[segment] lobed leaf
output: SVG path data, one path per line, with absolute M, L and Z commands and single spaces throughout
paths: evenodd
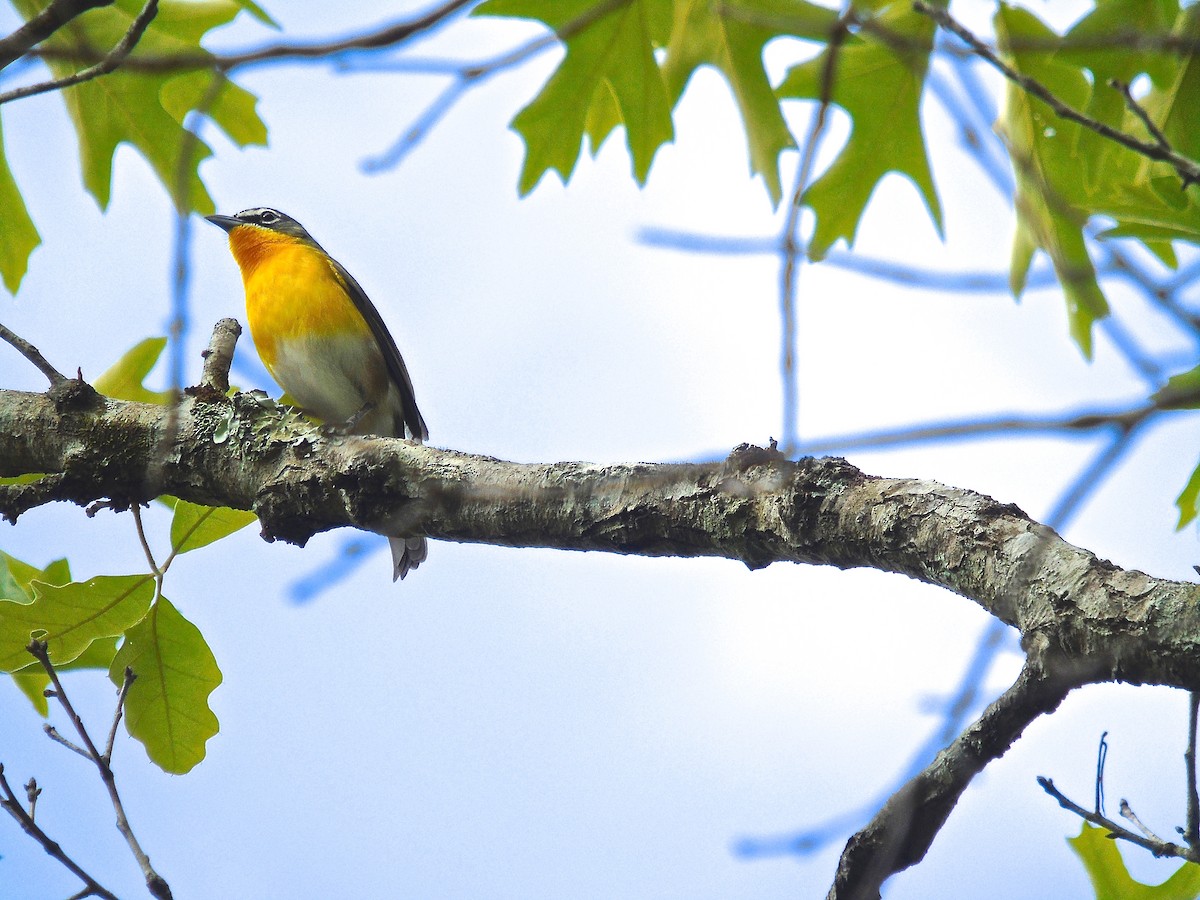
M 35 580 L 31 582 L 34 599 L 8 599 L 0 601 L 0 671 L 12 672 L 27 667 L 29 658 L 26 648 L 32 638 L 48 641 L 51 659 L 57 666 L 74 661 L 96 640 L 118 636 L 141 619 L 149 608 L 154 594 L 153 580 L 147 575 L 97 576 L 87 581 L 55 585 Z
M 670 101 L 653 50 L 662 39 L 662 9 L 669 0 L 628 0 L 564 37 L 565 57 L 534 100 L 518 112 L 510 125 L 525 141 L 526 153 L 519 181 L 519 193 L 527 195 L 550 169 L 557 171 L 565 184 L 569 180 L 580 155 L 584 133 L 588 132 L 594 153 L 617 124 L 624 124 L 636 180 L 644 184 L 658 147 L 674 138 Z M 486 0 L 473 14 L 537 19 L 556 30 L 572 27 L 596 7 L 596 0 Z
M 198 166 L 212 151 L 182 125 L 187 111 L 200 110 L 240 145 L 266 142 L 266 127 L 253 109 L 253 98 L 240 89 L 230 87 L 224 76 L 211 71 L 163 72 L 146 71 L 130 66 L 65 89 L 63 95 L 76 130 L 85 185 L 103 209 L 110 201 L 113 157 L 119 144 L 131 143 L 149 163 L 180 210 L 212 213 L 213 203 L 199 177 Z M 260 8 L 243 0 L 204 0 L 197 2 L 162 0 L 158 12 L 128 59 L 182 55 L 207 55 L 199 43 L 208 31 L 232 20 L 242 9 L 265 18 Z M 110 49 L 123 38 L 142 6 L 141 0 L 116 0 L 111 5 L 91 10 L 67 23 L 41 46 L 65 54 L 77 46 Z M 54 76 L 62 78 L 82 65 L 63 55 L 46 59 Z M 26 20 L 44 10 L 50 0 L 12 0 Z M 181 171 L 186 182 L 180 191 Z
M 1079 125 L 1058 118 L 1049 107 L 1009 82 L 1005 109 L 997 126 L 1007 142 L 1015 169 L 1017 226 L 1010 269 L 1010 286 L 1015 297 L 1021 295 L 1034 252 L 1040 249 L 1049 255 L 1066 297 L 1071 335 L 1087 358 L 1092 356 L 1092 323 L 1108 314 L 1108 304 L 1098 284 L 1083 232 L 1091 208 L 1085 171 L 1071 151 L 1079 145 Z M 1002 3 L 994 19 L 998 41 L 1014 69 L 1039 81 L 1064 103 L 1079 109 L 1085 105 L 1089 90 L 1089 83 L 1079 67 L 1065 64 L 1043 50 L 1013 50 L 1014 45 L 1034 46 L 1052 41 L 1058 36 L 1031 13 Z
M 128 732 L 145 746 L 148 756 L 165 771 L 176 774 L 187 773 L 204 758 L 206 741 L 217 733 L 220 724 L 206 701 L 223 679 L 210 649 L 196 626 L 183 617 L 166 598 L 160 596 L 144 618 L 127 631 L 124 642 L 111 663 L 109 674 L 114 683 L 121 685 L 127 666 L 137 675 L 125 700 L 125 719 Z
M 1147 885 L 1134 880 L 1127 870 L 1116 842 L 1110 838 L 1107 830 L 1084 822 L 1080 835 L 1067 841 L 1082 861 L 1089 875 L 1097 900 L 1193 900 L 1200 892 L 1200 865 L 1185 861 L 1168 880 L 1160 885 Z
M 943 214 L 931 173 L 920 118 L 920 103 L 935 30 L 932 19 L 913 11 L 907 0 L 888 4 L 875 4 L 880 12 L 867 20 L 877 27 L 862 28 L 854 38 L 790 69 L 777 90 L 779 97 L 816 100 L 822 96 L 830 54 L 834 53 L 831 101 L 844 109 L 854 122 L 848 141 L 832 164 L 806 191 L 803 202 L 816 214 L 816 226 L 808 249 L 813 259 L 821 259 L 839 238 L 852 246 L 869 198 L 882 178 L 893 171 L 905 176 L 918 188 L 939 235 L 943 233 Z

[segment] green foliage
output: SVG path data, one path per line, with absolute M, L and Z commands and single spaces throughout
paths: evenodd
M 100 394 L 117 399 L 159 404 L 167 404 L 170 399 L 170 392 L 152 391 L 144 387 L 144 381 L 156 364 L 167 342 L 165 337 L 146 338 L 124 354 L 121 358 L 94 381 L 93 386 Z
M 919 189 L 940 234 L 943 227 L 941 206 L 932 179 L 919 114 L 919 107 L 934 34 L 933 20 L 915 12 L 905 3 L 885 7 L 872 21 L 878 29 L 864 29 L 835 50 L 827 48 L 816 57 L 792 68 L 777 89 L 780 97 L 816 100 L 821 98 L 827 70 L 832 63 L 834 76 L 830 100 L 843 108 L 854 120 L 850 138 L 833 163 L 807 190 L 803 200 L 816 214 L 817 224 L 808 248 L 811 258 L 821 259 L 839 238 L 851 245 L 868 201 L 878 182 L 891 171 L 907 176 Z
M 206 741 L 218 732 L 218 723 L 207 702 L 208 696 L 221 683 L 222 677 L 212 653 L 196 626 L 183 617 L 165 597 L 159 596 L 146 616 L 127 630 L 124 641 L 112 661 L 109 674 L 115 684 L 120 685 L 128 666 L 137 676 L 127 695 L 125 720 L 129 733 L 143 743 L 150 758 L 168 773 L 185 774 L 204 758 Z
M 1091 330 L 1094 321 L 1108 313 L 1108 305 L 1098 285 L 1095 270 L 1088 253 L 1083 230 L 1088 218 L 1088 210 L 1081 202 L 1086 194 L 1085 171 L 1071 150 L 1079 145 L 1081 125 L 1059 119 L 1046 105 L 1010 83 L 1007 90 L 1007 103 L 999 126 L 1008 144 L 1016 176 L 1017 230 L 1012 253 L 1010 282 L 1013 294 L 1020 297 L 1035 250 L 1042 249 L 1050 258 L 1066 296 L 1071 335 L 1089 359 L 1092 353 Z M 1009 52 L 1010 64 L 1021 73 L 1037 80 L 1064 102 L 1077 109 L 1085 106 L 1089 87 L 1081 68 L 1062 63 L 1041 50 Z M 1030 12 L 1002 4 L 993 22 L 1001 48 L 1053 41 L 1054 33 Z
M 1067 840 L 1083 862 L 1095 891 L 1096 900 L 1194 900 L 1200 893 L 1200 865 L 1185 861 L 1167 881 L 1157 886 L 1146 885 L 1134 880 L 1128 871 L 1115 841 L 1109 837 L 1108 831 L 1085 822 L 1079 836 Z
M 837 14 L 801 0 L 752 0 L 731 7 L 702 0 L 628 0 L 617 2 L 585 27 L 581 27 L 596 8 L 596 0 L 486 0 L 474 14 L 538 19 L 562 34 L 567 55 L 535 99 L 517 114 L 511 125 L 526 142 L 526 156 L 519 183 L 521 194 L 529 193 L 547 171 L 555 169 L 566 183 L 573 172 L 586 132 L 594 155 L 617 124 L 624 124 L 636 179 L 643 184 L 659 146 L 673 139 L 672 110 L 695 70 L 704 64 L 713 66 L 727 79 L 745 124 L 752 172 L 763 177 L 773 202 L 778 203 L 782 193 L 778 167 L 779 153 L 795 145 L 763 66 L 763 46 L 773 38 L 787 35 L 820 38 L 828 33 Z
M 252 512 L 221 507 L 206 507 L 176 498 L 163 497 L 164 501 L 174 509 L 171 527 L 171 537 L 172 553 L 177 555 L 202 547 L 228 536 L 255 521 L 256 517 Z
M 0 275 L 8 292 L 15 294 L 27 270 L 29 256 L 40 242 L 40 237 L 9 167 L 3 151 L 3 130 L 0 126 L 0 208 L 5 212 L 0 218 Z
M 183 125 L 188 112 L 199 111 L 218 125 L 236 145 L 266 144 L 266 127 L 255 111 L 255 97 L 212 70 L 148 71 L 135 68 L 137 61 L 162 56 L 211 56 L 199 44 L 207 32 L 232 20 L 243 9 L 270 25 L 271 19 L 252 0 L 162 0 L 157 14 L 128 60 L 129 66 L 61 91 L 76 130 L 84 184 L 104 209 L 110 200 L 113 156 L 119 144 L 130 143 L 148 161 L 179 211 L 209 213 L 215 208 L 198 174 L 198 165 L 212 153 L 208 147 Z M 142 0 L 116 0 L 112 5 L 90 10 L 65 25 L 39 46 L 64 55 L 47 57 L 46 63 L 55 79 L 71 75 L 87 64 L 70 59 L 71 47 L 113 48 L 124 36 L 143 5 Z M 39 238 L 9 171 L 0 145 L 0 203 L 5 211 L 0 228 L 0 273 L 11 293 L 19 286 L 29 256 Z M 46 8 L 50 0 L 10 0 L 25 20 Z
M 35 580 L 31 582 L 33 600 L 13 598 L 0 601 L 0 671 L 13 672 L 29 666 L 30 658 L 26 648 L 32 638 L 47 641 L 52 662 L 56 665 L 73 662 L 97 639 L 121 636 L 147 613 L 154 595 L 154 581 L 148 574 L 122 576 L 96 576 L 85 582 L 73 582 L 57 585 Z
M 674 138 L 667 90 L 652 51 L 665 40 L 662 17 L 655 14 L 662 0 L 629 0 L 566 39 L 567 55 L 536 99 L 518 113 L 511 125 L 526 141 L 526 156 L 519 183 L 522 195 L 529 192 L 549 169 L 555 169 L 566 182 L 574 169 L 585 130 L 589 132 L 595 153 L 618 121 L 624 124 L 638 182 L 644 181 L 658 147 Z M 540 19 L 557 30 L 575 21 L 595 6 L 595 0 L 490 0 L 475 10 L 477 14 Z
M 1013 253 L 1012 276 L 1014 294 L 1020 294 L 1033 252 L 1039 248 L 1049 255 L 1067 296 L 1071 333 L 1085 354 L 1091 354 L 1091 325 L 1108 310 L 1085 247 L 1083 229 L 1093 215 L 1109 216 L 1117 224 L 1102 233 L 1105 237 L 1136 237 L 1170 266 L 1176 263 L 1170 240 L 1200 243 L 1200 190 L 1183 191 L 1175 169 L 1080 126 L 1058 118 L 1046 105 L 1011 85 L 1003 124 L 1017 176 L 1018 231 Z M 1061 100 L 1103 123 L 1141 140 L 1152 141 L 1147 129 L 1109 80 L 1128 83 L 1143 73 L 1151 77 L 1151 89 L 1139 102 L 1178 152 L 1197 159 L 1200 155 L 1194 112 L 1200 102 L 1200 66 L 1194 57 L 1149 49 L 1088 46 L 1090 38 L 1117 33 L 1131 22 L 1150 32 L 1195 35 L 1200 16 L 1197 6 L 1181 11 L 1177 0 L 1102 0 L 1066 34 L 1061 51 L 1023 50 L 1008 54 L 1015 69 L 1038 80 Z M 1017 41 L 1054 41 L 1059 37 L 1029 12 L 1002 6 L 995 19 L 1001 46 Z

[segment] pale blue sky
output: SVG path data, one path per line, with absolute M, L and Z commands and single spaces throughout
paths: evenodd
M 303 550 L 260 541 L 252 530 L 179 560 L 168 575 L 167 595 L 206 635 L 226 678 L 212 699 L 222 726 L 205 762 L 184 778 L 158 773 L 133 741 L 122 741 L 115 761 L 132 821 L 177 898 L 823 897 L 842 842 L 814 856 L 746 862 L 730 852 L 736 840 L 811 826 L 869 799 L 890 783 L 938 721 L 926 709 L 957 680 L 988 617 L 966 600 L 894 576 L 782 565 L 754 573 L 731 561 L 643 559 L 433 543 L 427 566 L 397 586 L 380 551 L 337 587 L 298 607 L 289 589 L 336 556 L 347 535 L 321 535 Z M 757 237 L 775 234 L 779 219 L 748 172 L 736 113 L 723 82 L 709 71 L 697 76 L 645 191 L 634 187 L 619 133 L 565 190 L 551 176 L 526 200 L 515 197 L 522 143 L 505 125 L 554 65 L 551 54 L 472 92 L 397 170 L 368 177 L 358 164 L 389 146 L 439 89 L 435 78 L 396 74 L 337 74 L 325 66 L 282 65 L 239 74 L 271 129 L 271 148 L 239 152 L 206 127 L 217 153 L 201 170 L 222 213 L 267 204 L 288 211 L 357 277 L 390 324 L 409 366 L 435 445 L 526 461 L 692 460 L 779 435 L 777 262 L 771 257 L 693 256 L 643 246 L 635 236 L 646 225 Z M 1145 390 L 1102 338 L 1090 366 L 1069 342 L 1058 292 L 1033 291 L 1020 306 L 1004 295 L 928 294 L 821 267 L 805 267 L 800 284 L 801 431 L 806 437 L 1003 410 L 1055 411 L 1088 402 L 1135 400 Z M 1079 827 L 1035 786 L 1042 773 L 1086 803 L 1100 731 L 1110 731 L 1110 796 L 1124 796 L 1163 834 L 1182 822 L 1183 694 L 1113 685 L 1075 694 L 970 789 L 923 865 L 891 881 L 888 898 L 1089 896 L 1085 878 L 1063 839 Z M 49 95 L 4 107 L 5 148 L 45 242 L 1 321 L 38 346 L 58 368 L 94 377 L 140 338 L 163 333 L 169 307 L 172 210 L 143 161 L 125 147 L 118 155 L 111 209 L 103 216 L 80 188 L 73 138 L 59 100 Z M 950 240 L 939 242 L 911 184 L 889 179 L 860 230 L 860 250 L 875 256 L 950 270 L 1004 270 L 1012 215 L 953 146 L 953 134 L 931 102 L 930 142 Z M 1068 540 L 1160 577 L 1192 578 L 1196 532 L 1173 533 L 1173 500 L 1195 462 L 1195 428 L 1186 422 L 1152 432 L 1066 531 Z M 14 784 L 34 774 L 45 788 L 38 821 L 122 898 L 142 891 L 96 780 L 82 761 L 50 743 L 18 691 L 0 684 L 0 755 Z M 1040 438 L 851 455 L 866 471 L 972 487 L 1044 517 L 1093 445 Z M 0 529 L 0 548 L 38 565 L 69 554 L 77 577 L 142 570 L 130 517 L 55 506 Z M 239 278 L 219 230 L 194 221 L 188 380 L 215 319 L 243 315 Z M 77 885 L 9 822 L 0 822 L 0 899 L 67 897 Z M 326 4 L 294 2 L 271 8 L 290 36 L 358 32 L 399 13 L 391 3 Z M 427 52 L 489 56 L 537 30 L 494 20 L 453 26 Z M 98 730 L 112 707 L 108 683 L 87 675 L 67 683 Z M 12 352 L 0 352 L 3 386 L 41 390 L 38 374 Z M 1118 287 L 1113 300 L 1149 341 L 1174 339 Z M 242 47 L 272 36 L 248 20 L 220 34 L 220 45 Z M 988 684 L 999 692 L 1018 665 L 1009 653 Z M 1172 866 L 1130 857 L 1138 872 L 1163 876 Z M 152 540 L 166 541 L 166 516 L 151 512 Z

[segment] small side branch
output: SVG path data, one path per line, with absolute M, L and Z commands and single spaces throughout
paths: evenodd
M 919 774 L 894 794 L 866 827 L 848 840 L 827 900 L 878 900 L 883 882 L 893 874 L 920 862 L 963 792 L 983 767 L 1003 754 L 1035 718 L 1054 709 L 1078 681 L 1049 671 L 1031 657 L 1015 683 Z
M 1192 184 L 1200 183 L 1200 163 L 1176 152 L 1165 141 L 1145 142 L 1080 112 L 1062 101 L 1036 79 L 1021 73 L 1003 61 L 995 51 L 943 9 L 919 0 L 915 0 L 912 9 L 933 19 L 943 28 L 953 33 L 968 45 L 975 54 L 986 61 L 1024 91 L 1047 105 L 1061 118 L 1074 122 L 1150 159 L 1170 164 L 1177 172 L 1185 189 Z
M 1183 858 L 1195 862 L 1200 862 L 1200 855 L 1190 849 L 1154 836 L 1152 832 L 1141 833 L 1125 827 L 1097 811 L 1090 811 L 1066 797 L 1054 784 L 1051 778 L 1039 775 L 1037 779 L 1039 785 L 1064 808 L 1085 820 L 1108 831 L 1111 837 L 1125 840 L 1149 850 L 1156 857 L 1166 856 Z M 1122 814 L 1128 809 L 1128 804 L 1122 801 Z M 1137 822 L 1136 815 L 1130 820 Z
M 172 893 L 167 883 L 153 868 L 149 858 L 136 839 L 125 812 L 115 781 L 108 754 L 100 752 L 66 694 L 54 666 L 51 662 L 47 643 L 34 640 L 26 648 L 42 666 L 51 680 L 55 697 L 61 705 L 78 733 L 87 756 L 96 766 L 108 793 L 117 818 L 117 826 L 142 870 L 149 892 L 158 900 L 172 900 Z M 120 696 L 122 704 L 133 674 L 128 672 Z
M 72 86 L 112 72 L 125 60 L 140 40 L 158 10 L 158 0 L 147 0 L 145 5 L 136 17 L 125 34 L 109 53 L 97 63 L 63 78 L 20 87 L 0 94 L 0 104 L 15 100 Z
M 215 324 L 208 347 L 203 354 L 204 361 L 201 386 L 223 395 L 229 390 L 229 373 L 236 343 L 242 332 L 240 324 L 233 318 L 223 318 Z
M 35 796 L 32 791 L 41 792 L 35 788 L 29 791 L 31 807 L 29 811 L 25 810 L 12 789 L 4 773 L 4 766 L 0 763 L 0 806 L 12 816 L 26 833 L 41 845 L 45 852 L 55 859 L 83 882 L 85 888 L 74 896 L 79 897 L 95 896 L 106 900 L 117 900 L 116 896 L 101 885 L 66 854 L 58 843 L 53 840 L 35 823 L 32 812 Z
M 0 338 L 12 346 L 47 377 L 52 387 L 56 387 L 69 380 L 56 370 L 34 346 L 17 335 L 6 327 L 0 324 Z

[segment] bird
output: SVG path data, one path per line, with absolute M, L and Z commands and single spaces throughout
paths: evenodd
M 230 215 L 209 215 L 206 219 L 224 230 L 243 279 L 248 323 L 258 354 L 272 376 L 303 410 L 348 433 L 406 438 L 421 443 L 428 439 L 428 428 L 418 408 L 410 375 L 394 340 L 373 303 L 344 266 L 330 256 L 299 222 L 274 208 L 255 207 Z M 390 537 L 394 580 L 402 579 L 426 559 L 428 550 L 425 537 Z

